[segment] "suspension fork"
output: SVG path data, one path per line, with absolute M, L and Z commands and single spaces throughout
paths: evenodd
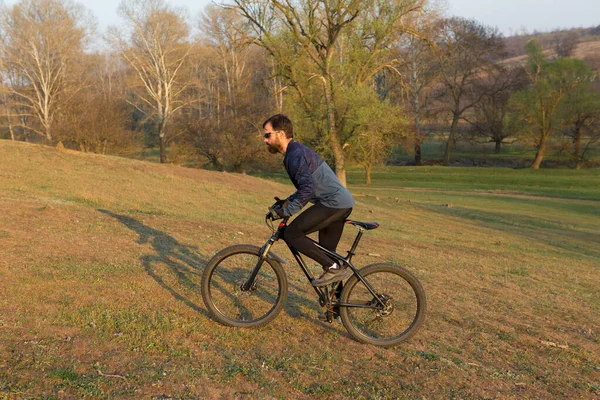
M 271 237 L 263 247 L 261 247 L 259 254 L 259 258 L 250 275 L 246 281 L 241 285 L 241 291 L 247 291 L 251 289 L 253 285 L 263 263 L 267 258 L 269 252 L 271 248 L 275 241 L 274 236 L 276 235 L 272 235 Z
M 264 246 L 260 248 L 259 254 L 259 258 L 256 264 L 253 269 L 251 274 L 247 280 L 240 287 L 242 291 L 247 291 L 251 289 L 259 272 L 262 265 L 268 257 L 268 255 L 273 245 L 281 236 L 286 225 L 287 221 L 290 217 L 286 217 L 279 225 L 278 229 L 274 232 Z

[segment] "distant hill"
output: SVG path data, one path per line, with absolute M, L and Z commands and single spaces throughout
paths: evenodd
M 590 64 L 595 70 L 600 72 L 600 25 L 595 27 L 585 28 L 576 28 L 546 32 L 536 32 L 529 34 L 521 34 L 511 36 L 504 38 L 508 54 L 507 62 L 513 62 L 518 63 L 525 59 L 526 55 L 525 46 L 527 42 L 533 39 L 537 39 L 545 50 L 548 57 L 559 57 L 558 51 L 564 50 L 569 56 L 583 60 Z M 573 50 L 568 49 L 571 45 Z

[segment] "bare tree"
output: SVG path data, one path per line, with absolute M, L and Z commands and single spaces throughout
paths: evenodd
M 500 67 L 495 62 L 505 54 L 501 35 L 497 30 L 483 25 L 473 20 L 458 18 L 451 18 L 440 21 L 439 32 L 435 40 L 438 47 L 439 78 L 440 86 L 438 93 L 440 111 L 444 112 L 450 120 L 450 125 L 444 153 L 444 164 L 449 164 L 451 149 L 456 139 L 460 123 L 464 118 L 465 112 L 471 109 L 483 99 L 483 93 L 476 94 L 473 89 L 474 83 L 484 75 Z
M 185 140 L 194 146 L 198 153 L 207 159 L 210 166 L 216 169 L 227 169 L 239 172 L 244 171 L 257 157 L 256 153 L 262 144 L 258 137 L 261 127 L 257 125 L 257 119 L 262 120 L 265 114 L 272 111 L 275 107 L 274 96 L 269 92 L 270 80 L 270 68 L 265 51 L 248 40 L 248 25 L 241 15 L 233 9 L 213 6 L 208 6 L 199 19 L 200 36 L 197 44 L 198 54 L 195 67 L 198 83 L 195 89 L 196 95 L 200 100 L 194 112 L 181 118 L 187 134 Z
M 495 143 L 495 154 L 500 153 L 501 146 L 504 140 L 510 137 L 512 133 L 506 126 L 506 116 L 508 112 L 508 102 L 511 94 L 516 91 L 522 89 L 527 83 L 526 76 L 521 68 L 511 68 L 498 65 L 498 69 L 488 70 L 487 74 L 481 76 L 473 85 L 473 96 L 481 99 L 478 103 L 474 105 L 472 114 L 463 118 L 472 125 L 472 132 L 474 140 Z
M 574 31 L 569 31 L 567 32 L 561 32 L 556 34 L 554 38 L 554 49 L 558 57 L 571 57 L 576 47 L 579 42 L 579 35 Z
M 131 119 L 131 113 L 130 106 L 123 101 L 125 88 L 124 67 L 119 64 L 119 58 L 110 53 L 104 54 L 85 54 L 81 64 L 85 65 L 89 83 L 87 87 L 81 90 L 74 97 L 61 108 L 61 117 L 56 127 L 56 137 L 66 146 L 73 147 L 83 152 L 91 152 L 103 154 L 121 154 L 132 150 L 136 145 L 137 133 L 127 129 Z
M 9 90 L 9 86 L 8 86 L 10 82 L 9 73 L 5 66 L 2 58 L 0 58 L 0 111 L 1 109 L 0 120 L 4 123 L 0 122 L 0 126 L 4 125 L 8 130 L 11 140 L 15 141 L 15 134 L 13 126 L 13 116 L 11 110 Z
M 432 105 L 434 89 L 438 78 L 439 72 L 433 39 L 435 34 L 436 22 L 439 18 L 437 14 L 438 10 L 429 8 L 415 16 L 414 25 L 418 27 L 420 37 L 408 36 L 398 43 L 397 53 L 396 57 L 403 61 L 395 78 L 400 82 L 401 91 L 397 96 L 396 102 L 404 104 L 405 111 L 412 121 L 412 142 L 411 146 L 414 153 L 414 159 L 415 165 L 422 166 L 422 145 L 429 135 L 430 131 L 427 127 L 427 123 L 431 120 L 433 109 Z
M 17 108 L 25 108 L 27 116 L 32 116 L 37 122 L 37 126 L 27 125 L 26 128 L 44 137 L 49 144 L 53 139 L 53 127 L 62 102 L 65 101 L 83 85 L 82 80 L 73 71 L 84 49 L 89 32 L 93 25 L 82 7 L 67 0 L 22 0 L 10 9 L 4 11 L 0 16 L 0 29 L 3 33 L 0 55 L 8 69 L 15 72 L 14 80 L 7 83 L 9 95 L 15 98 Z
M 119 15 L 125 20 L 126 32 L 111 28 L 111 39 L 119 50 L 121 55 L 134 71 L 137 102 L 131 103 L 154 121 L 160 149 L 160 162 L 167 162 L 166 146 L 167 140 L 167 126 L 173 115 L 183 107 L 189 104 L 190 99 L 185 92 L 190 88 L 191 80 L 186 75 L 189 71 L 189 63 L 194 46 L 189 42 L 189 28 L 183 11 L 172 8 L 162 0 L 123 0 L 119 7 Z
M 227 108 L 227 112 L 231 117 L 239 114 L 241 108 L 239 95 L 247 91 L 249 85 L 247 68 L 252 54 L 251 42 L 247 39 L 248 35 L 243 19 L 235 10 L 209 6 L 205 11 L 200 20 L 200 28 L 209 45 L 212 56 L 218 61 L 218 65 L 221 70 L 225 85 L 225 92 Z

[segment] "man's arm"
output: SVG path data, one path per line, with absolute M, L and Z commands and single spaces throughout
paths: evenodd
M 284 216 L 290 216 L 300 211 L 315 194 L 315 189 L 312 180 L 312 173 L 302 152 L 298 152 L 288 163 L 288 174 L 297 183 L 297 191 L 287 198 L 288 206 L 283 208 Z

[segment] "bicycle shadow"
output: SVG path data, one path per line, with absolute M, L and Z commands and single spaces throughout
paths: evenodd
M 166 290 L 175 298 L 202 315 L 214 320 L 206 309 L 193 302 L 180 291 L 164 279 L 157 270 L 160 265 L 166 266 L 177 278 L 179 284 L 197 293 L 201 293 L 200 283 L 203 269 L 209 261 L 200 254 L 197 247 L 183 245 L 174 238 L 164 232 L 151 227 L 129 216 L 114 213 L 104 209 L 96 209 L 100 212 L 117 220 L 125 226 L 138 234 L 137 244 L 150 243 L 157 254 L 141 255 L 140 260 L 145 270 L 162 288 Z M 331 329 L 342 335 L 350 338 L 346 331 L 327 323 L 323 323 L 317 320 L 317 314 L 320 309 L 316 295 L 313 299 L 309 295 L 309 291 L 299 285 L 289 282 L 288 300 L 283 311 L 291 317 L 300 319 L 320 327 Z M 304 311 L 307 308 L 315 311 L 310 314 Z
M 351 335 L 339 324 L 335 323 L 329 323 L 318 320 L 318 314 L 326 310 L 319 305 L 318 297 L 304 276 L 299 279 L 297 274 L 293 279 L 288 270 L 288 300 L 284 310 L 287 315 L 292 318 L 302 320 L 313 325 L 329 330 L 335 331 L 336 333 L 349 339 L 353 339 Z M 289 261 L 285 268 L 288 266 L 293 267 L 294 261 Z
M 161 265 L 166 266 L 175 277 L 180 285 L 195 292 L 200 293 L 200 283 L 202 272 L 208 261 L 199 252 L 197 247 L 184 245 L 180 243 L 174 238 L 166 233 L 148 226 L 137 220 L 128 216 L 114 213 L 104 209 L 96 209 L 100 212 L 117 220 L 125 226 L 138 234 L 137 244 L 150 243 L 156 253 L 141 256 L 140 260 L 145 270 L 162 288 L 166 290 L 175 298 L 202 315 L 209 317 L 208 312 L 185 296 L 180 289 L 176 288 L 163 277 L 158 270 Z

